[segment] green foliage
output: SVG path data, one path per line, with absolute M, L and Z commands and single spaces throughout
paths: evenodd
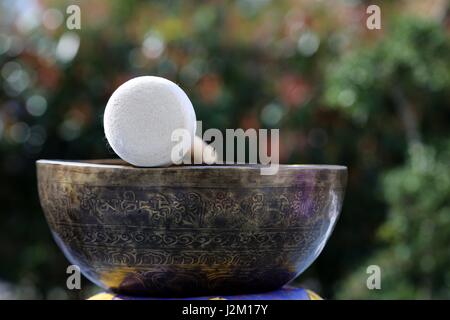
M 379 230 L 378 236 L 384 247 L 374 254 L 364 265 L 379 265 L 381 269 L 381 290 L 368 290 L 365 285 L 367 276 L 363 267 L 342 282 L 339 297 L 344 298 L 367 298 L 444 299 L 450 298 L 450 251 L 448 247 L 450 243 L 450 140 L 435 147 L 417 145 L 410 150 L 409 159 L 405 166 L 393 170 L 387 173 L 383 180 L 383 193 L 389 206 L 389 214 L 386 221 Z
M 349 113 L 356 121 L 365 122 L 370 117 L 380 118 L 385 116 L 386 108 L 396 89 L 409 91 L 408 94 L 414 95 L 416 91 L 431 94 L 449 89 L 450 83 L 450 62 L 448 58 L 450 50 L 450 41 L 448 35 L 438 22 L 426 20 L 415 17 L 400 17 L 390 25 L 386 37 L 371 46 L 353 50 L 331 67 L 328 73 L 324 97 L 327 104 L 341 109 Z
M 448 96 L 450 85 L 450 38 L 439 23 L 410 17 L 404 17 L 393 21 L 386 36 L 374 44 L 353 51 L 345 56 L 330 68 L 326 82 L 324 98 L 327 104 L 349 115 L 357 124 L 375 129 L 385 147 L 393 151 L 389 145 L 397 136 L 403 136 L 405 143 L 405 163 L 386 170 L 379 188 L 388 209 L 388 215 L 376 234 L 376 244 L 380 247 L 357 270 L 341 281 L 338 297 L 345 298 L 450 298 L 450 252 L 448 248 L 450 241 L 450 144 L 441 142 L 442 136 L 448 135 L 448 116 Z M 382 290 L 368 290 L 366 286 L 366 267 L 373 264 L 380 266 L 382 271 Z M 415 135 L 427 142 L 427 146 L 413 139 Z M 391 122 L 396 117 L 399 122 Z

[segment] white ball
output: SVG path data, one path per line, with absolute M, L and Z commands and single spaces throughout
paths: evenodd
M 187 129 L 193 139 L 195 135 L 196 127 L 196 116 L 193 106 L 186 94 L 178 85 L 164 78 L 151 76 L 142 76 L 130 80 L 121 85 L 112 95 L 107 104 L 104 114 L 104 129 L 107 140 L 114 151 L 119 157 L 135 166 L 149 167 L 158 166 L 167 166 L 180 159 L 172 159 L 172 148 L 179 143 L 171 140 L 172 132 L 177 129 Z M 183 150 L 190 150 L 191 141 L 184 141 Z M 185 154 L 180 154 L 181 160 Z

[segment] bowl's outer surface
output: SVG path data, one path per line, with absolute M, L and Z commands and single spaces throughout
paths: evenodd
M 293 279 L 310 265 L 320 253 L 332 231 L 341 209 L 347 177 L 347 168 L 336 166 L 310 166 L 288 165 L 280 166 L 278 173 L 272 176 L 262 176 L 258 166 L 202 166 L 158 168 L 135 168 L 115 161 L 83 162 L 71 162 L 39 160 L 37 164 L 38 185 L 41 204 L 55 240 L 71 263 L 78 265 L 85 276 L 98 285 L 119 293 L 160 296 L 179 296 L 257 292 L 276 289 Z

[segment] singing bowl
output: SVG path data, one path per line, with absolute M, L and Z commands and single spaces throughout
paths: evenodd
M 54 238 L 71 264 L 79 266 L 83 274 L 94 283 L 113 292 L 131 295 L 166 296 L 183 296 L 261 292 L 276 289 L 291 281 L 308 267 L 321 252 L 334 227 L 342 206 L 347 176 L 347 168 L 342 166 L 316 165 L 281 165 L 276 175 L 262 175 L 258 165 L 180 166 L 161 168 L 137 168 L 116 160 L 78 161 L 38 160 L 37 164 L 38 186 L 41 205 Z

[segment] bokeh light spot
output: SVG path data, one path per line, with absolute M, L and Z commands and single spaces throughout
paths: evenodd
M 30 97 L 29 97 L 26 102 L 26 108 L 29 114 L 36 117 L 42 116 L 46 111 L 47 109 L 47 100 L 43 97 L 39 95 L 34 95 Z
M 261 119 L 263 123 L 270 126 L 274 126 L 278 124 L 281 120 L 283 118 L 284 112 L 283 108 L 278 104 L 274 103 L 271 103 L 266 106 L 263 109 L 261 113 Z
M 67 140 L 65 141 L 70 141 L 74 140 L 80 136 L 81 130 L 81 126 L 79 122 L 74 119 L 68 119 L 63 122 L 59 128 L 59 133 L 62 139 Z
M 314 55 L 317 51 L 320 45 L 320 40 L 318 36 L 315 32 L 309 31 L 305 31 L 307 32 L 302 33 L 297 43 L 297 47 L 299 52 L 304 56 L 308 57 Z
M 8 35 L 2 34 L 0 34 L 0 55 L 1 55 L 7 52 L 9 49 L 11 45 L 11 39 Z
M 18 122 L 14 124 L 9 128 L 9 136 L 11 140 L 17 143 L 22 143 L 26 142 L 30 135 L 30 129 L 28 125 L 24 122 Z
M 45 27 L 50 30 L 55 30 L 63 24 L 64 17 L 60 10 L 53 8 L 51 8 L 46 10 L 43 14 L 42 18 L 42 22 Z
M 165 48 L 165 45 L 163 39 L 157 34 L 153 32 L 150 32 L 145 38 L 142 45 L 142 51 L 145 56 L 150 59 L 155 59 L 161 56 Z
M 79 49 L 80 43 L 80 38 L 76 33 L 72 32 L 67 32 L 63 34 L 58 42 L 56 49 L 56 55 L 59 60 L 65 63 L 70 62 L 76 55 Z
M 355 103 L 356 99 L 356 93 L 351 89 L 345 89 L 340 92 L 337 98 L 340 104 L 344 107 L 349 107 L 353 105 Z
M 27 143 L 31 145 L 32 146 L 42 146 L 44 143 L 47 137 L 46 129 L 43 126 L 39 125 L 35 125 L 31 127 L 30 131 L 30 135 L 27 141 Z

